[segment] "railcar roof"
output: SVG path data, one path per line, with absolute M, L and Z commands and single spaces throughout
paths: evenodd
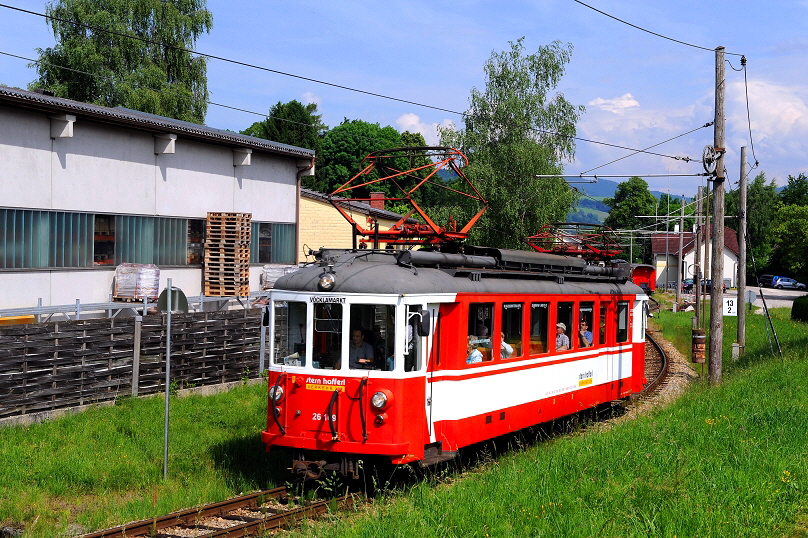
M 564 275 L 535 272 L 459 267 L 444 268 L 408 266 L 398 263 L 396 257 L 399 253 L 392 251 L 323 251 L 321 264 L 304 267 L 277 280 L 275 290 L 318 292 L 318 283 L 321 275 L 327 271 L 333 271 L 337 281 L 330 293 L 408 294 L 457 293 L 594 294 L 644 294 L 641 288 L 626 279 L 581 275 Z

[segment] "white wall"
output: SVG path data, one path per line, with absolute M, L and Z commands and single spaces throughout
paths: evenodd
M 250 166 L 233 167 L 233 152 L 230 147 L 191 140 L 179 134 L 175 144 L 175 153 L 155 155 L 154 137 L 152 133 L 86 121 L 79 117 L 73 125 L 73 137 L 50 139 L 51 119 L 45 114 L 0 106 L 0 207 L 102 213 L 195 218 L 205 218 L 208 212 L 248 212 L 256 221 L 296 223 L 296 182 L 299 158 L 279 156 L 253 148 Z M 0 270 L 0 309 L 36 306 L 39 297 L 45 305 L 72 304 L 78 297 L 83 303 L 107 301 L 112 290 L 114 268 L 27 270 Z M 202 270 L 197 268 L 161 269 L 161 290 L 169 276 L 190 296 L 202 292 Z M 259 291 L 261 266 L 251 268 L 250 289 Z
M 737 287 L 737 264 L 738 260 L 737 255 L 728 249 L 724 249 L 724 265 L 723 274 L 725 279 L 730 279 L 731 287 Z M 655 254 L 655 264 L 657 271 L 657 286 L 665 286 L 665 254 Z M 684 256 L 685 264 L 685 274 L 684 278 L 693 278 L 693 270 L 695 251 L 692 250 Z M 669 271 L 670 281 L 675 281 L 677 277 L 676 268 L 676 262 L 677 256 L 673 255 L 668 255 L 670 267 Z M 710 278 L 711 268 L 703 266 L 703 252 L 702 250 L 701 262 L 702 266 L 701 270 L 703 278 Z

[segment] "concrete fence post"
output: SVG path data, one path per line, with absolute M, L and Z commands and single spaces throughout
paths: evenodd
M 134 326 L 133 362 L 132 371 L 132 396 L 135 397 L 138 395 L 139 381 L 140 346 L 141 338 L 142 316 L 136 316 Z

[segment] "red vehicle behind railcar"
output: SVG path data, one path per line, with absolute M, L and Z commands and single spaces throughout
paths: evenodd
M 656 270 L 655 266 L 646 264 L 631 264 L 631 278 L 632 282 L 644 290 L 648 294 L 653 293 L 656 289 Z
M 280 278 L 271 293 L 269 392 L 268 422 L 261 439 L 268 446 L 293 448 L 295 472 L 314 479 L 327 469 L 356 476 L 359 459 L 382 455 L 395 464 L 414 462 L 430 463 L 451 458 L 459 448 L 639 392 L 644 384 L 645 293 L 629 280 L 629 266 L 605 267 L 590 265 L 578 258 L 500 249 L 465 247 L 463 254 L 430 251 L 322 250 L 316 255 L 320 263 Z

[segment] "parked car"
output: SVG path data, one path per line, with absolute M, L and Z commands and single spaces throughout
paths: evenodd
M 774 285 L 775 288 L 780 289 L 789 289 L 806 290 L 806 284 L 799 282 L 794 279 L 786 277 L 779 277 Z
M 689 278 L 682 281 L 682 291 L 686 293 L 691 293 L 693 292 L 694 284 L 694 279 L 690 278 Z
M 777 281 L 780 277 L 774 275 L 768 274 L 763 274 L 758 277 L 758 282 L 760 286 L 767 287 L 774 287 Z
M 709 278 L 705 280 L 701 281 L 701 288 L 703 293 L 711 293 L 712 289 L 712 282 Z M 722 284 L 722 289 L 725 293 L 726 289 L 726 286 Z

